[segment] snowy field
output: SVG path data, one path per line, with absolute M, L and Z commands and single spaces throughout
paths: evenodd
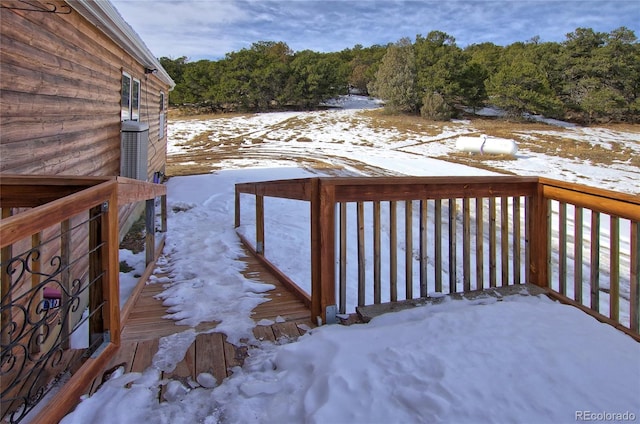
M 233 227 L 235 183 L 336 173 L 335 166 L 344 174 L 485 175 L 489 172 L 424 157 L 453 151 L 456 135 L 473 133 L 468 123 L 455 122 L 439 136 L 417 134 L 408 141 L 393 131 L 372 130 L 357 110 L 371 104 L 358 97 L 343 110 L 303 113 L 282 113 L 201 121 L 170 122 L 170 157 L 186 162 L 189 155 L 212 158 L 211 171 L 220 167 L 213 158 L 223 158 L 222 171 L 200 175 L 171 178 L 168 183 L 169 218 L 166 248 L 158 270 L 170 273 L 173 284 L 152 277 L 150 284 L 167 284 L 162 298 L 183 332 L 163 339 L 151 367 L 142 373 L 116 374 L 93 396 L 83 401 L 63 423 L 426 423 L 556 423 L 596 417 L 605 420 L 640 419 L 640 345 L 613 328 L 600 323 L 576 309 L 536 297 L 455 301 L 382 316 L 365 325 L 321 327 L 310 332 L 295 343 L 278 345 L 252 340 L 250 310 L 264 299 L 266 287 L 241 277 L 242 251 Z M 244 367 L 234 369 L 233 376 L 219 383 L 206 373 L 187 386 L 162 380 L 160 371 L 171 371 L 195 338 L 194 326 L 210 319 L 222 321 L 218 329 L 236 343 L 245 338 L 254 346 Z M 568 162 L 556 163 L 551 157 L 520 150 L 517 160 L 502 163 L 507 168 L 526 175 L 537 175 L 543 163 L 546 176 L 639 194 L 639 170 Z M 279 219 L 293 223 L 277 237 L 267 235 L 267 251 L 282 249 L 308 237 L 308 229 L 284 212 L 272 214 L 272 226 Z M 606 143 L 610 136 L 638 149 L 638 133 L 613 134 L 608 130 L 549 127 L 549 131 L 567 131 L 586 143 Z M 167 385 L 166 402 L 156 404 L 161 385 Z M 294 122 L 305 122 L 304 137 Z
M 470 120 L 460 120 L 436 124 L 426 122 L 417 129 L 405 130 L 375 126 L 372 118 L 362 113 L 363 109 L 377 107 L 376 103 L 362 97 L 352 96 L 337 102 L 345 108 L 325 111 L 268 113 L 208 120 L 179 120 L 171 123 L 168 132 L 171 141 L 169 162 L 189 166 L 196 157 L 203 173 L 221 169 L 233 169 L 255 166 L 263 168 L 278 164 L 286 166 L 317 167 L 339 168 L 343 174 L 448 175 L 465 175 L 479 172 L 449 162 L 435 161 L 431 158 L 446 158 L 456 152 L 456 141 L 459 136 L 484 135 Z M 634 194 L 640 194 L 640 168 L 636 166 L 640 152 L 640 128 L 630 127 L 619 129 L 574 126 L 550 120 L 550 125 L 524 126 L 517 127 L 511 138 L 520 145 L 515 160 L 483 160 L 483 164 L 496 170 L 525 175 L 541 176 Z M 561 155 L 563 148 L 572 153 L 576 149 L 624 153 L 604 165 L 593 160 L 582 160 L 569 154 Z M 543 142 L 547 139 L 556 140 L 551 148 Z M 484 115 L 496 113 L 490 110 Z

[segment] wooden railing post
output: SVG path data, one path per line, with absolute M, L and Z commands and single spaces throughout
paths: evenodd
M 347 285 L 347 213 L 347 203 L 345 202 L 340 203 L 339 234 L 339 242 L 340 246 L 339 251 L 340 257 L 339 264 L 340 262 L 339 281 L 339 312 L 342 314 L 346 313 L 346 301 L 347 293 L 346 289 Z
M 107 329 L 110 331 L 110 342 L 116 345 L 120 344 L 121 325 L 120 320 L 119 279 L 119 239 L 118 198 L 117 187 L 115 184 L 112 192 L 108 201 L 108 206 L 103 216 L 102 237 L 105 242 L 102 257 L 104 264 L 105 274 L 103 278 L 103 294 L 107 304 L 104 317 Z
M 427 276 L 428 268 L 427 264 L 428 254 L 428 203 L 427 199 L 422 199 L 420 202 L 420 245 L 420 297 L 427 297 L 428 288 L 427 286 L 428 280 L 428 274 Z
M 389 201 L 389 267 L 390 275 L 389 273 L 390 300 L 393 302 L 397 301 L 397 205 L 396 201 Z M 363 276 L 363 284 L 364 282 L 364 274 Z M 364 266 L 364 260 L 362 262 Z
M 441 199 L 435 199 L 434 216 L 434 252 L 435 262 L 434 266 L 435 270 L 435 291 L 442 294 L 442 225 L 441 221 L 442 213 L 442 203 Z
M 147 199 L 145 207 L 145 225 L 146 229 L 145 240 L 145 259 L 146 257 L 145 265 L 147 266 L 155 260 L 155 199 Z
M 484 288 L 484 202 L 483 198 L 479 197 L 476 200 L 476 240 L 476 290 L 480 290 Z
M 489 232 L 489 287 L 497 287 L 496 277 L 497 269 L 497 234 L 496 211 L 496 201 L 495 197 L 491 197 L 488 199 L 489 205 L 489 220 L 488 224 Z
M 166 233 L 168 228 L 167 221 L 167 195 L 165 194 L 160 197 L 161 201 L 161 232 Z
M 520 209 L 521 201 L 520 197 L 514 195 L 513 200 L 513 250 L 513 284 L 521 284 L 521 213 Z
M 119 267 L 118 248 L 119 244 L 118 231 L 118 218 L 117 185 L 114 184 L 108 200 L 102 204 L 91 209 L 90 213 L 89 236 L 89 309 L 90 313 L 89 324 L 89 345 L 104 344 L 110 341 L 115 344 L 119 344 L 120 334 L 119 275 Z
M 463 243 L 463 292 L 467 292 L 471 290 L 471 250 L 471 230 L 470 207 L 470 199 L 466 197 L 462 199 L 463 219 L 463 235 L 462 239 Z
M 256 195 L 256 206 L 255 204 L 256 212 L 256 253 L 261 255 L 265 254 L 264 217 L 264 195 Z
M 615 321 L 619 321 L 620 285 L 620 232 L 620 222 L 619 218 L 615 216 L 611 216 L 610 219 L 609 235 L 610 243 L 610 280 L 609 284 L 610 288 L 609 304 L 610 306 L 609 317 Z
M 591 308 L 598 313 L 600 310 L 600 259 L 600 212 L 592 211 L 591 214 L 591 227 L 590 250 L 590 290 Z
M 509 284 L 509 224 L 508 226 L 509 218 L 508 197 L 502 196 L 500 199 L 500 231 L 501 269 L 501 286 L 508 286 Z
M 238 228 L 240 226 L 241 222 L 241 210 L 240 193 L 238 188 L 236 184 L 235 189 L 235 196 L 234 223 L 234 228 Z
M 320 212 L 319 189 L 319 180 L 316 178 L 312 180 L 311 187 L 310 212 L 311 220 L 311 282 L 311 320 L 313 321 L 322 317 L 321 292 L 321 266 L 320 243 Z
M 334 323 L 335 317 L 327 313 L 327 307 L 335 307 L 335 187 L 330 184 L 323 184 L 321 179 L 313 179 L 311 190 L 311 285 L 311 320 L 319 320 L 323 323 Z
M 630 268 L 630 323 L 629 327 L 633 331 L 640 334 L 640 224 L 637 222 L 632 222 L 630 228 L 631 265 Z
M 455 198 L 448 198 L 448 237 L 449 239 L 448 254 L 449 288 L 449 293 L 453 293 L 457 292 L 456 281 L 457 283 L 457 252 L 456 243 L 457 237 L 456 235 L 457 221 L 456 217 L 457 213 L 457 204 Z
M 549 281 L 549 271 L 548 267 L 549 263 L 549 222 L 548 217 L 549 211 L 548 202 L 543 193 L 543 183 L 538 182 L 537 190 L 530 203 L 531 210 L 527 217 L 530 221 L 528 226 L 531 230 L 530 237 L 530 264 L 529 269 L 528 282 L 543 287 L 548 287 Z
M 365 306 L 365 277 L 366 279 L 365 270 L 365 235 L 364 212 L 364 202 L 357 202 L 357 240 L 358 262 L 358 306 Z M 346 287 L 345 289 L 345 297 L 346 295 Z M 346 221 L 346 214 L 345 216 L 345 223 Z M 342 295 L 341 297 L 341 303 L 342 301 Z
M 374 260 L 373 272 L 374 288 L 373 286 L 374 296 L 374 304 L 381 304 L 381 276 L 382 278 L 381 269 L 381 202 L 376 200 L 373 204 L 373 262 Z
M 413 240 L 413 203 L 411 200 L 405 201 L 405 299 L 413 299 Z
M 578 303 L 582 303 L 583 299 L 583 236 L 584 232 L 583 225 L 583 208 L 576 205 L 574 213 L 574 271 L 574 298 Z

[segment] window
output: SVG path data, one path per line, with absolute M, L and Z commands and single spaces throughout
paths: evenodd
M 130 109 L 131 103 L 130 104 L 131 92 L 131 78 L 127 73 L 123 73 L 122 77 L 121 100 L 121 121 L 123 121 L 131 119 Z
M 133 86 L 131 98 L 131 119 L 137 121 L 139 120 L 140 102 L 140 81 L 133 79 Z
M 121 100 L 121 120 L 139 120 L 140 98 L 140 81 L 132 78 L 129 74 L 123 72 L 122 77 Z
M 164 138 L 165 124 L 165 114 L 164 110 L 165 100 L 165 96 L 164 92 L 160 92 L 159 116 L 159 132 L 158 136 L 160 140 L 161 139 Z

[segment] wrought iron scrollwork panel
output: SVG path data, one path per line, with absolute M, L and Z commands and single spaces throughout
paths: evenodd
M 75 325 L 73 329 L 64 328 L 81 306 L 84 293 L 89 290 L 90 282 L 77 277 L 69 281 L 63 281 L 63 273 L 70 275 L 72 265 L 59 256 L 53 256 L 48 263 L 46 272 L 40 271 L 39 267 L 31 266 L 41 259 L 42 244 L 2 263 L 1 270 L 11 281 L 10 291 L 2 294 L 0 311 L 2 317 L 1 338 L 0 377 L 3 381 L 1 397 L 2 414 L 11 411 L 9 422 L 19 422 L 44 396 L 50 389 L 50 385 L 57 376 L 67 372 L 71 365 L 69 358 L 86 357 L 89 335 L 87 330 L 86 338 L 87 342 L 79 356 L 72 350 L 70 334 L 79 329 L 84 320 Z M 60 295 L 55 299 L 45 297 L 45 289 L 50 293 L 57 293 Z

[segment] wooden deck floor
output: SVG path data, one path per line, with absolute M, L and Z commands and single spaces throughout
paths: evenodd
M 125 372 L 141 372 L 151 366 L 153 357 L 157 353 L 160 338 L 187 330 L 186 326 L 176 325 L 173 320 L 161 318 L 166 314 L 166 308 L 155 296 L 163 291 L 163 284 L 156 283 L 145 285 L 123 327 L 121 348 L 105 368 L 104 373 L 92 383 L 89 393 L 95 392 L 114 370 L 120 367 L 124 367 Z M 246 277 L 256 281 L 274 285 L 276 288 L 266 293 L 270 301 L 262 304 L 254 309 L 252 317 L 256 322 L 265 319 L 278 322 L 265 326 L 257 326 L 254 330 L 254 334 L 258 340 L 264 340 L 285 342 L 294 340 L 314 326 L 310 319 L 310 310 L 289 291 L 252 256 L 248 254 L 245 260 L 247 267 L 243 272 Z M 183 359 L 172 372 L 163 374 L 162 379 L 176 379 L 185 382 L 189 379 L 196 382 L 196 377 L 202 372 L 214 375 L 218 383 L 231 374 L 231 367 L 242 365 L 247 353 L 247 347 L 237 347 L 227 342 L 225 334 L 215 333 L 199 334 L 194 342 L 188 349 Z M 199 333 L 215 328 L 216 322 L 200 323 L 195 329 Z

